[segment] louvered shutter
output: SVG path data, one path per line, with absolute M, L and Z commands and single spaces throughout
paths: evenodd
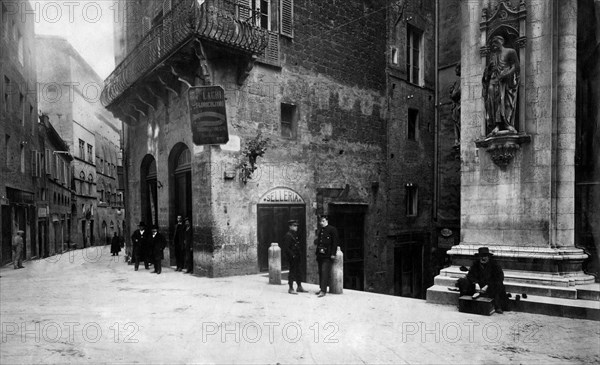
M 50 157 L 51 159 L 50 151 L 49 149 L 45 149 L 45 163 L 44 170 L 47 176 L 51 174 L 51 168 L 50 170 L 51 162 Z
M 169 12 L 171 11 L 172 3 L 172 1 L 170 0 L 164 0 L 163 3 L 163 16 L 164 16 Z
M 34 177 L 38 177 L 37 172 L 38 172 L 37 155 L 37 151 L 35 150 L 34 149 L 31 153 L 31 166 L 32 176 Z
M 151 19 L 148 17 L 144 16 L 142 19 L 142 37 L 144 37 L 149 31 L 151 27 Z
M 238 19 L 244 22 L 248 21 L 252 18 L 251 11 L 251 5 L 250 0 L 239 0 L 237 1 L 238 5 Z
M 288 37 L 293 38 L 293 0 L 280 0 L 280 5 L 279 9 L 280 17 L 280 34 Z

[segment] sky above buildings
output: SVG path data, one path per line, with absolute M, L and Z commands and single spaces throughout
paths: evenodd
M 101 78 L 106 78 L 114 68 L 113 24 L 117 21 L 122 14 L 119 10 L 117 0 L 62 0 L 57 1 L 45 0 L 29 0 L 36 15 L 30 14 L 26 16 L 34 17 L 36 34 L 52 35 L 65 37 L 87 62 L 91 65 Z

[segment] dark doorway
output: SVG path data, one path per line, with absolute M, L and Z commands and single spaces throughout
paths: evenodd
M 11 209 L 9 205 L 2 205 L 1 210 L 2 208 L 2 266 L 12 261 L 12 247 L 11 224 Z
M 306 233 L 305 210 L 305 205 L 272 204 L 259 204 L 257 209 L 258 229 L 258 259 L 259 269 L 261 272 L 268 271 L 268 250 L 272 242 L 277 242 L 281 248 L 284 237 L 288 230 L 288 220 L 298 220 L 299 224 L 298 231 L 300 242 L 304 243 L 302 259 L 303 276 L 302 280 L 306 281 Z M 288 270 L 288 265 L 282 256 L 282 270 Z
M 423 298 L 424 294 L 422 291 L 423 254 L 423 244 L 420 242 L 405 242 L 397 245 L 394 249 L 394 295 L 406 297 L 419 298 Z
M 83 243 L 83 248 L 89 247 L 88 246 L 88 239 L 86 229 L 86 222 L 84 219 L 81 223 L 81 231 Z
M 41 258 L 45 258 L 49 256 L 49 251 L 47 239 L 46 219 L 43 220 L 39 220 L 38 223 L 38 231 L 39 253 L 39 257 Z
M 331 207 L 331 212 L 328 223 L 337 228 L 341 244 L 340 247 L 344 255 L 344 288 L 364 291 L 364 221 L 366 206 L 360 205 L 350 205 L 338 206 L 336 205 Z
M 157 170 L 156 161 L 152 155 L 146 155 L 142 161 L 140 174 L 141 188 L 141 210 L 142 220 L 150 227 L 155 224 L 158 224 L 158 218 L 157 179 Z

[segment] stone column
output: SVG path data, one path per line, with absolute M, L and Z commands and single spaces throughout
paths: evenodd
M 531 136 L 531 143 L 523 143 L 508 166 L 500 167 L 493 163 L 486 149 L 475 147 L 475 141 L 485 135 L 484 111 L 481 79 L 487 58 L 480 55 L 481 46 L 487 44 L 479 27 L 484 4 L 491 4 L 487 16 L 492 17 L 494 1 L 476 1 L 462 0 L 461 9 L 463 22 L 461 39 L 462 87 L 461 110 L 461 243 L 449 251 L 455 266 L 446 270 L 446 274 L 461 275 L 456 270 L 459 265 L 469 266 L 478 247 L 488 246 L 507 273 L 507 280 L 554 286 L 569 286 L 594 282 L 593 277 L 582 273 L 582 262 L 588 256 L 574 245 L 574 173 L 577 4 L 577 0 L 530 0 L 526 2 L 526 55 L 524 72 L 527 76 L 519 91 L 525 98 L 524 120 L 520 121 L 519 132 Z

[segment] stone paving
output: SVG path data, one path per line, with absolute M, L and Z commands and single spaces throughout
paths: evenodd
M 244 363 L 260 364 L 301 363 L 378 364 L 382 363 L 483 364 L 525 363 L 530 364 L 600 363 L 600 322 L 511 312 L 490 317 L 459 313 L 454 307 L 430 304 L 420 300 L 346 290 L 340 295 L 315 296 L 316 285 L 306 284 L 309 293 L 287 295 L 287 285 L 269 285 L 265 274 L 210 279 L 190 276 L 165 267 L 161 275 L 152 274 L 141 267 L 137 273 L 119 257 L 112 257 L 107 246 L 74 251 L 42 260 L 25 263 L 26 269 L 17 270 L 7 267 L 0 269 L 0 315 L 1 327 L 0 364 L 115 363 L 119 364 Z

